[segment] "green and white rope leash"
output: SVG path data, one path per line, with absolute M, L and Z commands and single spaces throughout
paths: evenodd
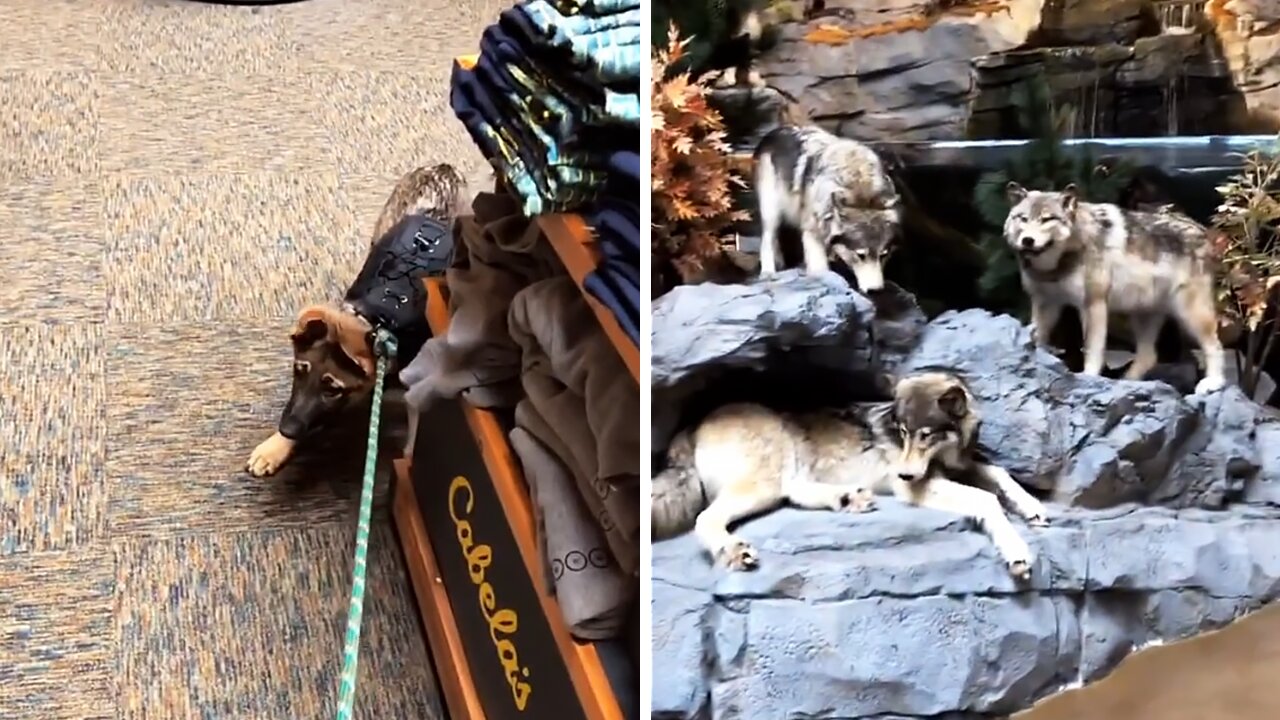
M 397 344 L 393 335 L 385 329 L 378 329 L 375 336 L 374 347 L 376 357 L 376 379 L 373 391 L 369 430 L 359 514 L 349 610 L 343 650 L 343 666 L 341 671 L 337 715 L 337 720 L 351 720 L 353 713 L 358 664 L 359 642 L 363 609 L 367 557 L 373 500 L 383 385 L 388 361 L 396 356 Z

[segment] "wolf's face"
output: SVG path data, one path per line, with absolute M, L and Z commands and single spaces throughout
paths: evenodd
M 902 447 L 897 470 L 899 478 L 911 482 L 927 479 L 935 462 L 954 465 L 968 443 L 976 423 L 976 417 L 970 409 L 970 396 L 962 381 L 953 375 L 941 372 L 929 372 L 905 378 L 896 384 L 894 392 L 894 414 Z
M 1024 260 L 1053 265 L 1067 248 L 1072 239 L 1076 211 L 1078 207 L 1078 194 L 1074 185 L 1069 185 L 1061 192 L 1028 191 L 1016 183 L 1010 182 L 1005 189 L 1012 206 L 1004 226 L 1005 239 L 1011 248 Z
M 298 440 L 328 425 L 348 407 L 363 398 L 372 388 L 374 380 L 374 359 L 368 345 L 367 336 L 358 319 L 336 310 L 322 307 L 313 307 L 303 311 L 291 336 L 294 352 L 292 389 L 290 397 L 283 410 L 278 429 L 287 438 Z
M 876 210 L 850 209 L 842 212 L 838 223 L 834 223 L 826 244 L 830 254 L 849 268 L 862 292 L 877 292 L 884 288 L 884 264 L 891 253 L 898 234 L 897 209 Z

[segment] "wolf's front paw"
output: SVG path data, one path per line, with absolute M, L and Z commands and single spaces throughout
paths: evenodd
M 730 570 L 739 571 L 745 571 L 755 569 L 758 565 L 758 557 L 755 550 L 744 540 L 735 537 L 730 539 L 717 555 L 717 561 Z
M 863 488 L 841 495 L 841 509 L 847 512 L 856 513 L 860 513 L 867 512 L 874 509 L 874 497 L 872 492 L 868 489 L 864 488 Z
M 1028 545 L 1020 537 L 1000 549 L 1000 553 L 1006 563 L 1010 575 L 1017 581 L 1024 582 L 1030 579 L 1034 562 L 1034 555 Z
M 1028 559 L 1021 559 L 1019 560 L 1012 560 L 1007 562 L 1008 571 L 1013 578 L 1017 581 L 1025 582 L 1030 580 L 1032 573 L 1032 562 Z
M 292 453 L 295 442 L 277 432 L 257 446 L 251 454 L 246 465 L 246 469 L 253 477 L 264 477 L 272 475 L 288 460 Z
M 1227 383 L 1223 377 L 1209 377 L 1207 376 L 1198 382 L 1194 389 L 1194 394 L 1200 395 L 1213 393 L 1225 388 Z

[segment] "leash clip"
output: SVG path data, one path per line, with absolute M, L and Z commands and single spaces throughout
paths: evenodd
M 398 350 L 398 344 L 394 334 L 384 328 L 380 327 L 374 331 L 374 337 L 373 348 L 376 355 L 380 357 L 395 358 Z

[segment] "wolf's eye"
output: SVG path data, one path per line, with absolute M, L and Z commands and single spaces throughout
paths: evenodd
M 892 253 L 892 248 L 886 247 L 880 251 L 879 256 L 882 259 L 887 257 Z

